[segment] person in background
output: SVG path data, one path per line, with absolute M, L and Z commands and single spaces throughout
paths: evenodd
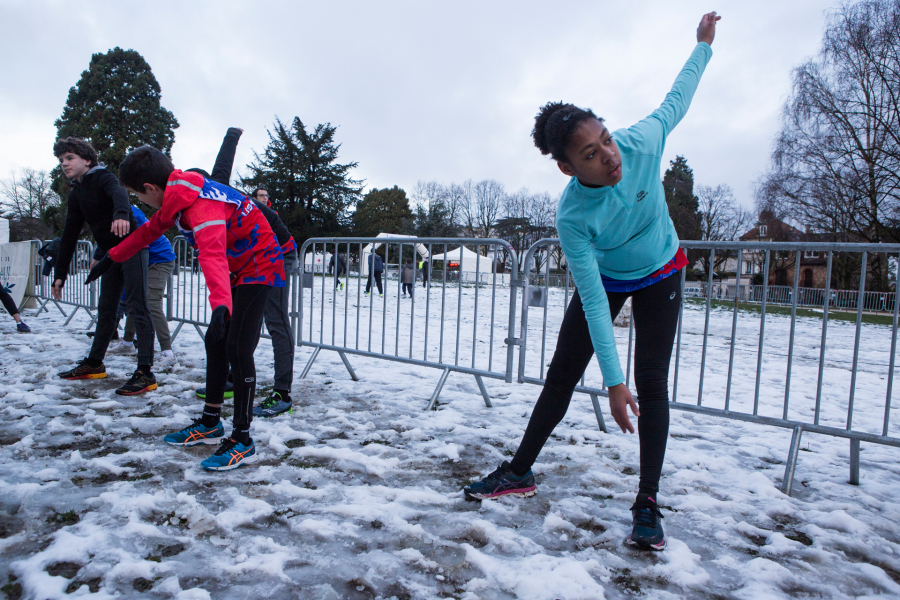
M 420 265 L 420 269 L 423 282 L 423 288 L 427 288 L 430 274 L 430 262 L 428 258 L 425 258 Z
M 402 293 L 404 298 L 408 297 L 412 298 L 416 271 L 414 263 L 411 257 L 401 268 L 400 278 L 402 286 Z
M 336 254 L 332 254 L 329 264 L 329 273 L 334 273 L 335 284 L 334 289 L 344 289 L 344 283 L 340 281 L 340 277 L 346 272 L 346 260 L 343 254 L 338 253 Z
M 369 275 L 366 286 L 365 293 L 367 296 L 370 292 L 373 280 L 374 279 L 378 289 L 380 297 L 383 297 L 382 275 L 383 269 L 383 261 L 380 255 L 373 252 L 367 257 Z

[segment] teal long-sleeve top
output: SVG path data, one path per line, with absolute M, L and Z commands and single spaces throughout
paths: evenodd
M 617 353 L 608 301 L 600 275 L 621 280 L 638 279 L 654 273 L 672 259 L 678 249 L 679 241 L 668 211 L 660 176 L 660 166 L 667 136 L 685 115 L 703 72 L 713 52 L 707 43 L 698 43 L 660 107 L 647 117 L 629 128 L 616 131 L 611 135 L 620 149 L 622 164 L 622 180 L 613 187 L 588 188 L 572 177 L 561 197 L 557 211 L 557 227 L 559 239 L 582 302 L 593 345 L 606 385 L 613 386 L 625 381 Z

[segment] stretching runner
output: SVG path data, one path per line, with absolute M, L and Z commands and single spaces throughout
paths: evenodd
M 633 528 L 628 540 L 642 549 L 662 550 L 666 543 L 656 500 L 668 435 L 668 372 L 681 300 L 681 286 L 677 271 L 688 264 L 666 206 L 660 175 L 660 164 L 667 136 L 684 116 L 712 53 L 711 46 L 719 18 L 714 11 L 703 16 L 697 31 L 698 43 L 661 106 L 638 124 L 611 134 L 602 120 L 589 111 L 564 103 L 547 103 L 537 116 L 532 136 L 541 153 L 556 159 L 559 169 L 571 178 L 561 197 L 557 213 L 559 239 L 577 288 L 567 309 L 547 377 L 519 447 L 511 462 L 504 461 L 494 473 L 464 488 L 466 499 L 486 499 L 504 495 L 533 496 L 537 490 L 531 468 L 551 433 L 565 415 L 575 387 L 595 353 L 608 389 L 611 414 L 623 431 L 634 432 L 626 407 L 638 417 L 641 481 L 632 509 Z M 636 333 L 635 380 L 640 410 L 626 384 L 615 345 L 612 323 L 628 296 L 633 298 L 632 309 Z

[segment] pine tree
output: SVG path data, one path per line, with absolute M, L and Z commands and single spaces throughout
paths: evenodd
M 360 237 L 374 237 L 383 232 L 399 234 L 408 226 L 413 216 L 405 191 L 396 186 L 392 188 L 370 190 L 357 205 L 352 217 L 353 227 L 353 234 Z
M 350 209 L 356 205 L 362 189 L 363 181 L 350 178 L 350 171 L 357 166 L 356 162 L 341 164 L 337 163 L 340 146 L 334 140 L 336 128 L 329 123 L 317 125 L 311 134 L 299 118 L 295 117 L 289 129 L 277 117 L 273 129 L 268 131 L 270 140 L 262 156 L 256 153 L 254 163 L 249 165 L 250 176 L 240 178 L 240 185 L 247 189 L 259 187 L 267 189 L 274 207 L 299 243 L 311 237 L 341 235 L 348 232 L 350 224 Z
M 692 170 L 683 156 L 677 156 L 675 160 L 670 162 L 670 168 L 666 171 L 662 182 L 670 216 L 680 240 L 701 240 L 701 215 L 699 209 L 699 199 L 693 192 L 694 183 Z
M 117 173 L 118 166 L 130 150 L 146 144 L 156 147 L 168 155 L 174 142 L 174 131 L 179 125 L 173 114 L 160 105 L 161 89 L 149 65 L 138 52 L 117 47 L 104 54 L 97 53 L 92 56 L 88 69 L 83 72 L 77 84 L 71 88 L 61 116 L 55 123 L 58 139 L 73 136 L 89 140 L 98 152 L 100 159 L 113 173 Z M 64 200 L 68 195 L 68 184 L 57 166 L 51 173 L 54 191 Z M 44 216 L 44 220 L 58 230 L 62 227 L 66 212 L 65 202 Z
M 147 144 L 160 149 L 168 155 L 174 142 L 174 131 L 179 125 L 173 114 L 160 105 L 161 89 L 149 65 L 138 52 L 117 47 L 104 54 L 94 54 L 87 70 L 83 72 L 76 86 L 72 87 L 61 116 L 55 123 L 58 138 L 73 136 L 88 139 L 98 152 L 101 160 L 115 173 L 127 153 L 137 147 Z

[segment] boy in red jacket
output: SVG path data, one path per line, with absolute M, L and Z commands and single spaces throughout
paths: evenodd
M 267 299 L 271 288 L 286 286 L 281 249 L 269 224 L 253 202 L 234 190 L 195 173 L 176 170 L 167 156 L 155 148 L 144 146 L 131 152 L 119 166 L 119 181 L 143 202 L 158 209 L 151 219 L 113 249 L 91 270 L 91 277 L 98 276 L 114 262 L 122 262 L 156 239 L 171 226 L 177 226 L 187 241 L 199 251 L 199 263 L 205 277 L 212 314 L 205 338 L 207 357 L 207 396 L 202 416 L 187 427 L 164 438 L 169 445 L 184 446 L 222 443 L 215 454 L 202 462 L 201 467 L 210 470 L 229 470 L 258 459 L 250 433 L 256 377 L 253 355 L 258 343 Z M 234 377 L 234 414 L 232 436 L 226 440 L 220 415 L 230 362 Z

